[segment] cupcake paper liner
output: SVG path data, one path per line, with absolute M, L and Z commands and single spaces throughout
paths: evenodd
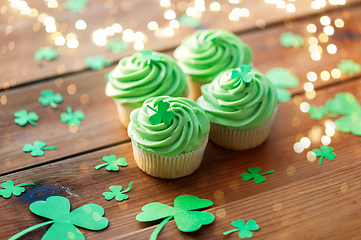
M 127 128 L 130 121 L 130 113 L 135 109 L 130 107 L 129 107 L 122 104 L 116 104 L 117 106 L 118 113 L 120 120 L 120 121 L 125 128 Z
M 254 148 L 260 145 L 265 141 L 268 136 L 274 119 L 276 115 L 277 107 L 274 113 L 268 120 L 258 127 L 253 129 L 247 130 L 231 130 L 227 128 L 211 122 L 210 125 L 210 137 L 211 141 L 220 146 L 228 149 L 237 150 L 245 150 L 249 149 Z
M 194 101 L 195 101 L 202 95 L 201 90 L 201 86 L 210 82 L 205 82 L 193 81 L 191 77 L 188 75 L 187 74 L 186 78 L 189 90 L 188 98 Z
M 197 148 L 189 152 L 179 154 L 175 156 L 171 156 L 159 155 L 147 152 L 139 148 L 136 143 L 132 139 L 132 144 L 133 148 L 134 158 L 139 168 L 143 171 L 151 176 L 159 178 L 168 179 L 173 179 L 183 177 L 191 174 L 200 166 L 208 140 L 208 136 L 205 136 Z

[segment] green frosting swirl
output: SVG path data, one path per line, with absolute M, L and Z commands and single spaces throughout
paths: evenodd
M 160 96 L 172 96 L 176 97 L 181 96 L 187 91 L 187 86 L 184 73 L 173 58 L 166 54 L 162 53 L 148 51 L 150 55 L 147 60 L 144 58 L 144 54 L 142 52 L 138 52 L 129 57 L 125 57 L 121 59 L 116 67 L 109 74 L 105 90 L 106 95 L 114 98 L 115 102 L 121 104 L 134 108 L 140 107 L 145 100 L 151 97 Z
M 212 81 L 221 71 L 228 69 L 237 67 L 243 64 L 249 64 L 252 60 L 252 51 L 238 36 L 230 32 L 223 30 L 199 30 L 187 37 L 182 41 L 181 45 L 176 48 L 173 55 L 177 60 L 179 65 L 183 70 L 187 74 L 191 77 L 193 81 L 206 82 Z
M 232 130 L 244 130 L 256 128 L 265 122 L 274 112 L 277 104 L 277 94 L 274 85 L 263 75 L 259 72 L 253 70 L 248 73 L 255 76 L 247 83 L 239 78 L 232 79 L 232 70 L 240 70 L 239 69 L 230 69 L 220 73 L 211 83 L 206 84 L 201 87 L 202 95 L 197 101 L 197 102 L 206 112 L 211 122 L 221 125 Z
M 184 152 L 188 152 L 198 147 L 204 136 L 208 135 L 210 127 L 210 124 L 207 115 L 201 107 L 193 101 L 183 97 L 176 98 L 164 96 L 148 99 L 144 102 L 142 107 L 133 110 L 130 116 L 131 121 L 128 126 L 128 134 L 130 138 L 138 144 L 138 147 L 145 151 L 161 155 L 174 156 Z M 156 113 L 147 106 L 148 105 L 157 110 L 157 103 L 160 101 L 168 102 L 171 106 L 167 109 L 175 114 L 175 116 L 170 125 L 167 125 L 163 122 L 154 126 L 148 119 Z

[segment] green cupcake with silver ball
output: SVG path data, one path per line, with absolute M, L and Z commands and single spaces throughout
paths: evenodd
M 262 144 L 268 136 L 277 111 L 277 94 L 274 85 L 262 74 L 256 70 L 252 70 L 251 65 L 241 65 L 241 67 L 227 70 L 220 73 L 212 82 L 201 87 L 202 95 L 196 102 L 205 110 L 211 123 L 210 138 L 213 142 L 222 147 L 235 150 L 244 150 L 253 148 Z
M 211 81 L 222 71 L 232 68 L 238 67 L 242 64 L 250 64 L 252 60 L 252 52 L 248 45 L 243 42 L 238 36 L 228 31 L 215 29 L 207 30 L 199 30 L 184 39 L 180 45 L 174 51 L 174 57 L 187 76 L 187 80 L 190 91 L 188 98 L 195 100 L 201 95 L 200 86 Z
M 141 107 L 132 111 L 128 128 L 128 134 L 131 139 L 133 148 L 134 158 L 139 168 L 151 176 L 161 178 L 172 179 L 190 175 L 200 166 L 208 140 L 210 125 L 207 115 L 201 107 L 193 101 L 182 97 L 175 98 L 173 97 L 162 96 L 146 100 Z
M 130 115 L 131 111 L 142 106 L 143 102 L 149 98 L 159 96 L 169 96 L 178 97 L 187 95 L 187 86 L 185 74 L 173 58 L 166 54 L 148 50 L 144 50 L 127 57 L 122 58 L 114 69 L 109 73 L 105 91 L 106 95 L 113 98 L 117 106 L 120 119 L 124 127 L 128 126 L 130 119 Z

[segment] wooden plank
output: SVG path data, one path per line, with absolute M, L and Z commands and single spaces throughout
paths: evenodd
M 118 143 L 128 139 L 125 129 L 120 126 L 115 106 L 112 100 L 105 96 L 103 75 L 113 67 L 110 67 L 100 71 L 88 71 L 62 77 L 62 86 L 58 88 L 54 86 L 54 79 L 26 87 L 15 88 L 1 94 L 6 96 L 6 104 L 2 107 L 3 113 L 0 117 L 1 141 L 0 146 L 7 146 L 3 151 L 3 160 L 10 165 L 0 164 L 0 173 L 3 173 L 38 163 L 45 162 L 97 148 Z M 278 26 L 258 32 L 254 32 L 244 35 L 243 39 L 254 49 L 255 57 L 254 66 L 265 72 L 273 67 L 285 67 L 292 68 L 300 79 L 300 86 L 292 90 L 293 95 L 303 93 L 303 85 L 307 82 L 306 75 L 309 70 L 319 73 L 326 69 L 330 71 L 333 67 L 326 68 L 325 66 L 336 66 L 342 56 L 338 55 L 324 55 L 321 62 L 305 61 L 301 66 L 293 54 L 294 50 L 285 48 L 280 45 L 278 40 L 281 33 L 287 30 L 285 26 Z M 76 134 L 70 134 L 67 126 L 59 121 L 59 114 L 64 111 L 69 104 L 74 108 L 83 108 L 87 118 Z M 23 157 L 22 148 L 24 144 L 40 139 L 50 144 L 57 144 L 60 150 L 47 152 L 45 156 L 34 159 L 29 155 L 21 162 L 12 161 Z M 51 89 L 62 94 L 65 98 L 64 103 L 60 104 L 58 110 L 51 109 L 50 107 L 44 108 L 37 102 L 40 92 L 45 89 Z M 40 118 L 39 127 L 28 126 L 21 128 L 13 123 L 14 112 L 24 109 L 38 113 Z M 359 53 L 356 40 L 348 44 L 342 41 L 335 42 L 339 49 L 343 49 L 348 53 L 348 57 L 357 61 Z M 296 32 L 305 31 L 306 24 L 318 21 L 319 16 L 293 24 Z M 316 89 L 325 85 L 348 79 L 349 75 L 343 75 L 338 79 L 332 78 L 328 81 L 317 80 L 314 84 Z M 349 11 L 351 18 L 361 20 L 361 16 L 357 15 L 360 7 Z M 357 21 L 345 21 L 345 32 L 351 26 L 356 27 Z M 307 47 L 303 47 L 300 55 L 305 59 L 309 58 L 309 53 Z M 85 94 L 90 98 L 89 103 L 84 105 L 80 101 L 80 97 Z M 77 90 L 74 95 L 69 95 L 68 86 L 75 86 Z M 74 140 L 77 144 L 69 145 L 70 139 Z M 340 13 L 335 13 L 329 17 L 336 18 Z M 60 80 L 55 80 L 55 84 L 61 84 Z M 59 127 L 54 127 L 53 123 L 57 123 Z M 50 120 L 43 124 L 44 119 Z M 92 138 L 86 142 L 82 140 Z M 96 139 L 91 136 L 98 136 Z M 171 54 L 171 50 L 166 53 Z
M 159 51 L 176 47 L 184 37 L 191 34 L 195 29 L 189 28 L 177 28 L 173 37 L 156 37 L 154 31 L 150 31 L 147 27 L 148 22 L 155 21 L 163 28 L 168 27 L 168 22 L 164 18 L 165 9 L 151 1 L 132 1 L 128 10 L 122 10 L 122 2 L 116 1 L 112 9 L 118 9 L 116 15 L 109 15 L 109 10 L 102 3 L 91 5 L 85 13 L 80 15 L 66 11 L 62 11 L 52 14 L 57 22 L 68 25 L 64 35 L 70 32 L 76 33 L 80 44 L 77 49 L 70 49 L 64 46 L 60 47 L 62 55 L 49 63 L 45 61 L 37 62 L 33 56 L 34 51 L 45 45 L 54 45 L 50 34 L 46 33 L 43 25 L 38 32 L 33 32 L 32 26 L 36 23 L 36 19 L 12 25 L 12 32 L 0 39 L 0 49 L 6 46 L 14 40 L 15 47 L 12 51 L 4 50 L 5 55 L 0 55 L 0 61 L 4 64 L 0 65 L 0 71 L 4 74 L 0 80 L 1 89 L 15 86 L 45 78 L 53 77 L 59 74 L 64 74 L 85 69 L 83 62 L 86 57 L 98 54 L 103 54 L 115 61 L 136 51 L 131 47 L 123 53 L 114 55 L 105 48 L 94 45 L 91 38 L 92 33 L 99 28 L 104 28 L 115 22 L 119 22 L 123 27 L 143 32 L 148 38 L 144 47 Z M 328 5 L 319 11 L 311 9 L 311 0 L 293 3 L 297 9 L 296 13 L 288 12 L 284 9 L 279 9 L 274 5 L 266 4 L 262 1 L 246 0 L 239 4 L 230 4 L 225 0 L 219 1 L 222 5 L 227 4 L 229 11 L 211 12 L 207 4 L 207 11 L 203 13 L 201 28 L 221 28 L 236 32 L 240 32 L 256 28 L 257 19 L 267 25 L 282 21 L 288 18 L 298 18 L 340 7 Z M 244 7 L 249 9 L 251 15 L 247 18 L 242 18 L 238 21 L 233 22 L 229 20 L 229 12 L 235 7 Z M 87 22 L 87 29 L 82 31 L 75 29 L 74 23 L 80 18 Z M 358 0 L 348 0 L 346 5 L 360 4 Z M 176 10 L 178 16 L 184 14 L 184 10 Z
M 175 180 L 163 180 L 150 177 L 139 170 L 134 161 L 130 142 L 77 157 L 17 172 L 0 177 L 0 183 L 10 179 L 17 184 L 25 182 L 34 182 L 36 186 L 27 188 L 30 193 L 33 188 L 43 186 L 39 189 L 55 189 L 52 194 L 66 196 L 75 208 L 90 202 L 102 205 L 110 222 L 109 228 L 100 232 L 85 231 L 85 237 L 101 239 L 123 238 L 128 239 L 145 239 L 156 226 L 148 228 L 151 224 L 141 224 L 135 221 L 135 216 L 139 213 L 142 206 L 150 202 L 157 201 L 171 205 L 175 197 L 182 194 L 191 194 L 214 201 L 214 208 L 209 209 L 213 214 L 222 207 L 227 213 L 225 218 L 190 235 L 179 235 L 172 222 L 166 226 L 159 239 L 166 239 L 171 234 L 178 238 L 191 238 L 210 239 L 209 235 L 221 227 L 223 231 L 230 229 L 230 222 L 239 218 L 255 218 L 265 232 L 258 232 L 272 239 L 275 233 L 272 229 L 283 234 L 299 234 L 299 239 L 305 239 L 312 234 L 324 234 L 313 224 L 319 220 L 325 220 L 326 216 L 320 216 L 322 212 L 334 212 L 333 208 L 326 201 L 340 196 L 326 189 L 330 187 L 339 189 L 344 180 L 349 186 L 351 195 L 347 195 L 352 201 L 359 188 L 357 183 L 360 169 L 361 149 L 356 147 L 361 143 L 361 137 L 335 132 L 330 145 L 338 156 L 332 161 L 325 160 L 320 167 L 317 162 L 309 162 L 306 157 L 307 151 L 321 146 L 320 139 L 324 132 L 323 121 L 312 120 L 307 113 L 302 113 L 293 102 L 280 103 L 273 128 L 266 143 L 253 150 L 239 152 L 226 150 L 209 143 L 201 167 L 191 176 Z M 43 221 L 32 215 L 28 209 L 29 204 L 24 196 L 19 198 L 14 197 L 9 200 L 1 199 L 0 206 L 6 219 L 5 227 L 0 229 L 0 235 L 7 238 L 19 231 Z M 316 105 L 323 104 L 341 90 L 351 92 L 357 99 L 361 99 L 361 79 L 317 91 L 317 98 L 311 102 Z M 114 201 L 105 201 L 101 195 L 111 185 L 127 185 L 130 181 L 134 181 L 134 187 L 129 193 L 129 200 L 119 204 Z M 127 158 L 129 166 L 117 172 L 108 172 L 104 169 L 95 171 L 94 167 L 102 162 L 101 157 L 112 154 Z M 267 181 L 258 185 L 252 182 L 242 182 L 240 175 L 250 167 L 259 166 L 263 171 L 276 170 L 273 174 L 267 175 Z M 300 154 L 294 153 L 293 144 L 304 135 L 310 137 L 312 144 L 307 150 Z M 354 234 L 356 230 L 351 230 L 355 223 L 343 221 L 345 227 L 338 230 L 346 234 Z M 275 217 L 269 215 L 272 205 L 281 202 L 285 212 L 273 213 Z M 337 211 L 343 211 L 342 205 L 350 207 L 348 211 L 355 211 L 348 200 L 343 202 L 336 199 Z M 40 238 L 45 230 L 41 229 L 28 234 L 27 239 Z M 309 219 L 309 223 L 292 225 L 298 215 L 303 222 Z M 299 117 L 300 125 L 294 128 L 291 123 L 294 117 Z M 337 215 L 333 217 L 334 224 L 343 220 L 345 215 Z M 313 132 L 310 136 L 310 129 L 320 128 L 320 136 Z M 311 206 L 310 216 L 301 214 Z M 272 219 L 282 219 L 280 227 Z M 300 192 L 304 194 L 298 199 L 292 198 Z M 331 234 L 331 228 L 326 228 L 327 234 Z M 245 209 L 245 214 L 239 211 Z M 319 205 L 321 209 L 316 210 Z

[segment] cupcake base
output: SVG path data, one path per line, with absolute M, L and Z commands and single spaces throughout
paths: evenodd
M 135 109 L 121 104 L 116 104 L 117 106 L 118 113 L 120 120 L 120 121 L 125 128 L 127 128 L 130 121 L 130 113 Z
M 194 101 L 195 101 L 202 95 L 201 90 L 201 86 L 209 82 L 205 82 L 193 81 L 190 76 L 187 75 L 186 78 L 189 90 L 188 98 Z
M 139 168 L 143 171 L 151 176 L 159 178 L 168 179 L 173 179 L 183 177 L 191 174 L 200 166 L 208 140 L 208 136 L 204 136 L 199 146 L 195 149 L 189 152 L 179 154 L 175 156 L 171 156 L 159 155 L 151 153 L 144 151 L 138 147 L 136 143 L 132 139 L 132 144 L 133 148 L 134 158 Z
M 268 136 L 274 119 L 276 115 L 277 107 L 274 113 L 268 120 L 258 127 L 253 129 L 245 130 L 231 130 L 227 128 L 211 122 L 210 125 L 210 137 L 211 141 L 220 146 L 227 149 L 236 150 L 245 150 L 249 149 L 254 148 L 260 145 L 265 141 Z

